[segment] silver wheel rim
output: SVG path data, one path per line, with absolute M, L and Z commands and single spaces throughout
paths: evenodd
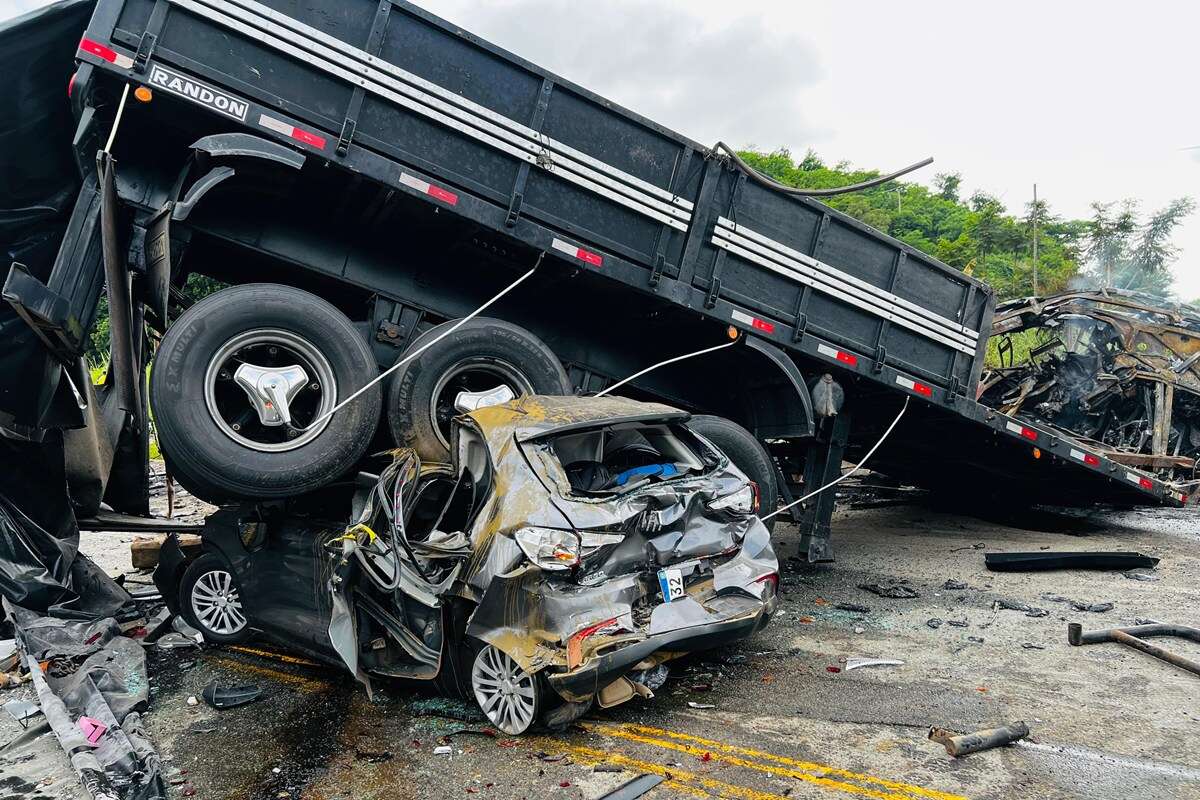
M 534 394 L 534 390 L 529 380 L 512 364 L 498 359 L 482 357 L 465 359 L 444 372 L 434 387 L 430 407 L 430 421 L 441 444 L 448 449 L 450 445 L 448 435 L 451 419 L 459 414 L 453 403 L 461 391 L 473 392 L 494 391 L 505 385 L 517 396 Z
M 310 429 L 300 430 L 329 412 L 336 405 L 337 387 L 332 367 L 320 349 L 306 339 L 292 332 L 279 329 L 259 329 L 244 332 L 230 339 L 211 358 L 206 369 L 204 382 L 205 400 L 210 416 L 224 435 L 247 448 L 260 452 L 285 452 L 301 447 L 319 436 L 329 423 L 327 418 Z M 232 376 L 238 363 L 252 363 L 258 353 L 273 348 L 277 351 L 275 359 L 300 365 L 309 377 L 309 385 L 300 393 L 305 396 L 292 430 L 282 427 L 267 429 L 257 422 L 258 416 L 242 389 L 233 385 Z
M 243 611 L 239 593 L 234 585 L 232 574 L 224 570 L 211 570 L 202 574 L 192 587 L 190 600 L 193 613 L 202 626 L 211 632 L 223 635 L 230 635 L 238 633 L 246 627 L 247 621 Z
M 535 676 L 529 674 L 516 663 L 511 657 L 488 644 L 476 656 L 472 672 L 472 687 L 478 704 L 490 721 L 498 728 L 508 734 L 517 735 L 524 733 L 533 724 L 537 708 Z

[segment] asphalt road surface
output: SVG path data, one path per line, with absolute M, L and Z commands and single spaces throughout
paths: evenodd
M 671 678 L 655 698 L 592 712 L 567 732 L 514 739 L 494 734 L 475 709 L 399 683 L 378 683 L 373 701 L 348 676 L 258 642 L 242 648 L 151 654 L 152 707 L 147 719 L 176 796 L 204 798 L 389 798 L 594 798 L 644 772 L 665 776 L 646 798 L 953 800 L 960 798 L 1200 798 L 1200 678 L 1114 643 L 1071 649 L 1065 640 L 1068 620 L 1093 628 L 1133 624 L 1140 618 L 1200 625 L 1200 531 L 1193 514 L 1163 510 L 1075 515 L 1030 514 L 985 521 L 917 505 L 839 511 L 835 521 L 836 563 L 809 568 L 790 561 L 784 568 L 782 612 L 766 631 L 734 647 L 674 662 Z M 1163 558 L 1145 581 L 1114 572 L 989 573 L 983 565 L 985 551 L 1136 550 Z M 33 727 L 5 751 L 0 789 L 2 799 L 80 796 L 53 739 Z M 931 724 L 964 732 L 1024 719 L 1033 735 L 1017 745 L 954 759 L 926 736 Z M 222 712 L 186 702 L 213 678 L 262 686 L 265 696 L 255 704 Z M 883 598 L 858 587 L 863 584 L 898 584 L 916 590 L 917 598 Z M 852 657 L 898 658 L 904 664 L 845 670 Z M 778 549 L 783 556 L 796 552 L 795 532 L 781 525 Z M 1001 599 L 1048 611 L 1044 617 L 996 607 Z M 1167 648 L 1200 658 L 1200 646 L 1164 639 Z M 1105 613 L 1075 611 L 1070 602 L 1115 604 Z M 4 719 L 0 743 L 21 733 Z M 104 551 L 106 543 L 89 540 L 86 550 Z

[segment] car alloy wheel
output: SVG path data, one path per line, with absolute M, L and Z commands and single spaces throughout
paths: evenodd
M 476 655 L 471 676 L 472 689 L 480 707 L 488 718 L 497 728 L 511 735 L 520 735 L 532 726 L 537 716 L 538 706 L 538 695 L 536 677 L 528 673 L 507 654 L 490 645 L 486 645 Z
M 240 596 L 230 573 L 224 570 L 214 569 L 204 573 L 197 579 L 192 588 L 190 597 L 191 609 L 197 621 L 210 631 L 223 636 L 230 636 L 240 633 L 247 625 L 247 620 L 242 608 Z

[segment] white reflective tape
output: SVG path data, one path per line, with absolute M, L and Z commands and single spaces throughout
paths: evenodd
M 1007 430 L 1019 434 L 1023 434 L 1024 429 L 1021 425 L 1011 422 L 1007 422 L 1006 425 Z
M 755 318 L 752 316 L 738 310 L 733 310 L 731 316 L 733 320 L 748 325 L 753 325 Z
M 1141 484 L 1141 477 L 1131 472 L 1126 472 L 1126 478 L 1132 482 L 1139 485 Z
M 428 193 L 430 188 L 429 183 L 414 176 L 402 172 L 399 179 L 400 183 L 423 193 Z M 555 245 L 557 248 L 557 239 Z
M 823 344 L 818 344 L 817 351 L 820 354 L 837 360 L 840 352 L 835 349 L 827 346 Z
M 282 134 L 289 137 L 293 136 L 294 130 L 294 126 L 281 120 L 269 116 L 265 114 L 260 114 L 259 121 L 259 125 Z
M 116 56 L 113 62 L 115 66 L 124 69 L 128 69 L 133 68 L 134 60 L 130 57 L 120 53 L 116 53 Z
M 903 376 L 896 376 L 895 383 L 910 390 L 915 390 L 916 382 Z
M 578 252 L 580 249 L 578 246 L 557 238 L 552 241 L 552 248 L 567 254 L 573 257 L 578 257 Z

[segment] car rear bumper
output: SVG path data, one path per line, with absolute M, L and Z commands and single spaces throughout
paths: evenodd
M 566 700 L 577 702 L 587 700 L 606 686 L 629 672 L 642 660 L 660 651 L 684 652 L 714 648 L 749 636 L 764 627 L 777 608 L 779 602 L 777 593 L 772 590 L 764 593 L 764 599 L 739 594 L 714 597 L 704 605 L 691 600 L 690 614 L 679 614 L 680 625 L 655 632 L 641 640 L 612 651 L 595 655 L 573 670 L 561 672 L 547 672 L 546 677 L 551 687 Z M 686 600 L 660 606 L 655 611 L 684 605 Z M 703 609 L 704 617 L 696 616 L 692 606 Z M 654 629 L 661 626 L 652 622 Z

